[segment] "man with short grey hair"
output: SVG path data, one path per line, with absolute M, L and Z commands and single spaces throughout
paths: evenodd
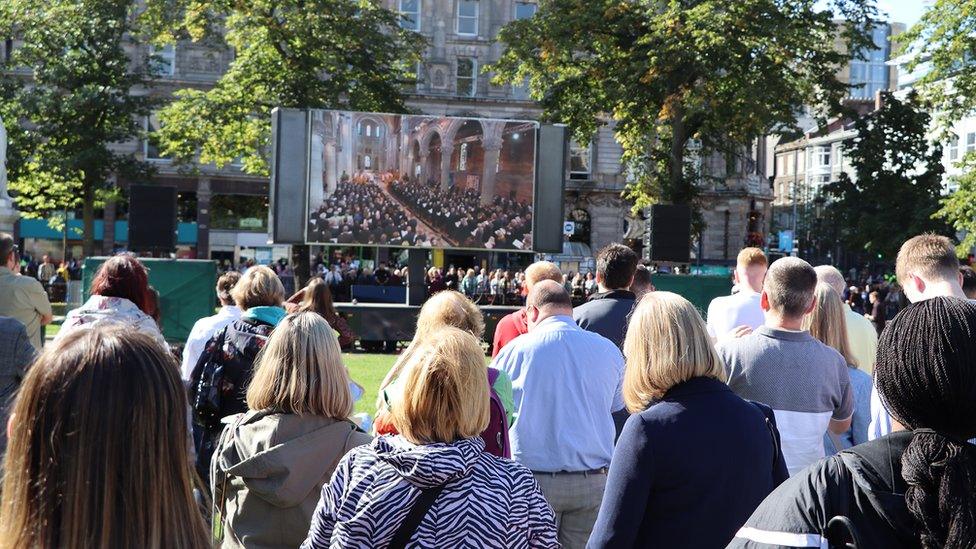
M 570 296 L 558 281 L 542 280 L 534 284 L 527 297 L 526 310 L 528 333 L 515 338 L 501 349 L 492 366 L 507 373 L 512 382 L 515 417 L 510 430 L 513 458 L 532 470 L 556 516 L 560 544 L 566 548 L 584 548 L 597 518 L 607 479 L 607 472 L 613 452 L 615 429 L 612 413 L 624 409 L 621 390 L 625 362 L 617 346 L 607 338 L 579 327 L 574 321 Z
M 844 305 L 846 331 L 850 348 L 857 362 L 858 368 L 868 373 L 872 371 L 878 344 L 878 335 L 872 323 L 863 316 L 857 313 L 851 307 Z M 815 268 L 819 282 L 829 285 L 837 292 L 839 296 L 843 296 L 846 288 L 846 283 L 844 277 L 836 267 L 829 265 L 820 265 Z
M 53 314 L 47 294 L 39 281 L 32 277 L 21 276 L 19 264 L 19 251 L 11 235 L 0 232 L 0 316 L 10 316 L 25 326 L 31 344 L 36 350 L 41 350 L 43 339 L 43 326 L 51 322 Z
M 765 314 L 765 324 L 748 336 L 723 342 L 717 348 L 727 367 L 729 387 L 743 398 L 763 403 L 773 408 L 781 436 L 783 454 L 791 476 L 824 456 L 823 436 L 828 429 L 835 434 L 842 434 L 850 427 L 854 404 L 846 361 L 837 351 L 818 341 L 803 329 L 803 318 L 814 309 L 817 274 L 808 263 L 799 258 L 785 257 L 772 263 L 768 270 L 759 302 Z

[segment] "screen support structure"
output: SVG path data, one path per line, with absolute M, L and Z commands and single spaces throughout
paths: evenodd
M 427 249 L 419 248 L 410 248 L 408 251 L 408 273 L 407 306 L 422 306 L 426 298 L 425 276 L 428 253 Z

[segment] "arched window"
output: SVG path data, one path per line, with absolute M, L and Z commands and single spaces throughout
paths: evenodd
M 574 233 L 567 239 L 571 242 L 579 242 L 590 246 L 591 221 L 590 216 L 587 210 L 580 208 L 575 208 L 570 213 L 570 219 L 574 224 Z
M 369 155 L 365 155 L 364 158 L 364 167 L 367 169 L 371 168 L 371 158 Z
M 462 143 L 460 147 L 458 165 L 458 171 L 466 171 L 467 167 L 468 143 Z

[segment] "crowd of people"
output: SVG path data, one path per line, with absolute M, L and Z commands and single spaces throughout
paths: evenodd
M 5 396 L 16 396 L 3 410 L 8 425 L 0 509 L 0 546 L 85 547 L 607 547 L 973 547 L 976 534 L 976 456 L 969 440 L 976 437 L 976 304 L 970 301 L 952 243 L 944 237 L 923 234 L 904 243 L 897 257 L 896 278 L 909 305 L 888 321 L 878 338 L 872 320 L 853 310 L 842 295 L 847 284 L 838 269 L 789 257 L 769 263 L 760 250 L 747 247 L 737 258 L 734 293 L 714 300 L 705 319 L 684 296 L 654 289 L 632 249 L 614 243 L 596 256 L 595 294 L 576 307 L 558 266 L 541 260 L 524 270 L 525 306 L 503 318 L 494 335 L 494 358 L 485 367 L 483 314 L 465 293 L 444 288 L 422 306 L 413 339 L 382 381 L 372 432 L 351 419 L 354 402 L 364 395 L 341 361 L 344 331 L 327 282 L 320 277 L 289 297 L 274 270 L 263 266 L 222 274 L 215 287 L 222 309 L 194 326 L 180 365 L 160 335 L 158 305 L 144 266 L 133 255 L 116 255 L 99 267 L 87 304 L 70 312 L 60 333 L 38 354 L 23 322 L 0 317 Z M 8 272 L 20 260 L 10 235 L 0 235 L 0 254 Z M 21 276 L 25 296 L 36 280 Z
M 454 187 L 445 192 L 436 183 L 424 184 L 407 181 L 393 181 L 390 185 L 390 193 L 396 197 L 415 215 L 432 227 L 446 235 L 454 246 L 463 247 L 497 249 L 531 249 L 532 215 L 531 206 L 518 200 L 495 195 L 489 204 L 481 204 L 480 194 L 477 189 Z
M 335 191 L 311 214 L 309 222 L 309 240 L 322 243 L 436 247 L 444 245 L 435 234 L 428 234 L 420 229 L 417 219 L 408 215 L 405 210 L 373 181 L 344 181 L 338 183 Z

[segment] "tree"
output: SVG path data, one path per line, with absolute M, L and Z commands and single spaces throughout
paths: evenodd
M 146 85 L 144 63 L 131 63 L 125 49 L 135 31 L 136 17 L 130 0 L 6 0 L 0 3 L 0 35 L 18 37 L 23 43 L 0 68 L 0 113 L 8 124 L 9 144 L 8 148 L 10 189 L 17 194 L 17 203 L 26 216 L 57 218 L 64 210 L 82 208 L 84 225 L 83 248 L 85 256 L 94 254 L 94 212 L 99 203 L 114 192 L 113 176 L 133 176 L 146 173 L 145 166 L 128 155 L 118 153 L 112 146 L 141 136 L 141 119 L 150 112 L 152 100 L 143 93 L 132 93 Z
M 425 42 L 419 34 L 400 29 L 398 15 L 371 2 L 347 0 L 148 0 L 145 18 L 161 44 L 183 36 L 233 49 L 236 58 L 211 90 L 186 89 L 176 92 L 176 99 L 159 113 L 161 129 L 158 133 L 162 154 L 185 164 L 196 161 L 222 166 L 240 158 L 247 173 L 267 176 L 271 112 L 274 107 L 345 109 L 405 113 L 403 89 L 415 81 L 415 73 Z M 308 274 L 308 246 L 293 246 L 296 271 L 300 284 Z
M 404 87 L 415 81 L 416 67 L 425 43 L 420 35 L 400 28 L 398 15 L 371 2 L 352 0 L 148 0 L 145 20 L 155 29 L 155 40 L 161 44 L 182 36 L 234 49 L 235 57 L 225 73 L 210 90 L 184 89 L 175 93 L 176 99 L 159 113 L 161 128 L 158 134 L 162 153 L 178 161 L 212 163 L 220 167 L 241 158 L 246 173 L 267 175 L 271 111 L 274 107 L 345 109 L 405 113 Z
M 540 101 L 548 118 L 570 124 L 577 139 L 586 142 L 609 117 L 616 122 L 615 131 L 634 179 L 627 192 L 638 208 L 657 202 L 693 203 L 696 195 L 695 179 L 686 157 L 689 140 L 700 139 L 705 150 L 729 152 L 772 130 L 793 127 L 804 105 L 817 104 L 829 111 L 837 110 L 848 88 L 836 79 L 837 69 L 851 58 L 834 47 L 838 33 L 850 51 L 861 51 L 871 43 L 865 32 L 876 12 L 872 2 L 863 0 L 835 0 L 826 3 L 832 8 L 818 12 L 810 0 L 552 0 L 542 3 L 534 17 L 510 23 L 498 35 L 507 48 L 493 69 L 496 81 L 519 83 L 528 80 L 532 96 Z M 850 22 L 838 27 L 833 20 L 840 15 Z
M 976 14 L 971 0 L 937 0 L 923 15 L 919 22 L 908 31 L 902 41 L 907 44 L 907 50 L 912 59 L 908 68 L 913 71 L 925 64 L 927 71 L 915 86 L 927 106 L 937 113 L 936 126 L 942 136 L 948 136 L 954 123 L 976 111 L 976 64 L 971 61 L 976 58 Z M 976 155 L 968 153 L 960 161 L 962 175 L 954 178 L 959 190 L 943 199 L 941 207 L 935 215 L 951 224 L 956 230 L 964 235 L 957 249 L 958 256 L 965 257 L 976 243 Z
M 848 153 L 855 173 L 854 178 L 843 172 L 839 180 L 825 186 L 824 193 L 831 202 L 827 205 L 825 224 L 835 229 L 840 241 L 848 250 L 859 251 L 890 260 L 895 257 L 901 244 L 910 237 L 926 232 L 951 234 L 951 229 L 943 222 L 932 218 L 938 208 L 944 170 L 942 163 L 942 147 L 929 141 L 930 115 L 914 105 L 917 99 L 913 93 L 904 101 L 897 100 L 891 93 L 884 93 L 882 108 L 855 121 L 857 135 Z

